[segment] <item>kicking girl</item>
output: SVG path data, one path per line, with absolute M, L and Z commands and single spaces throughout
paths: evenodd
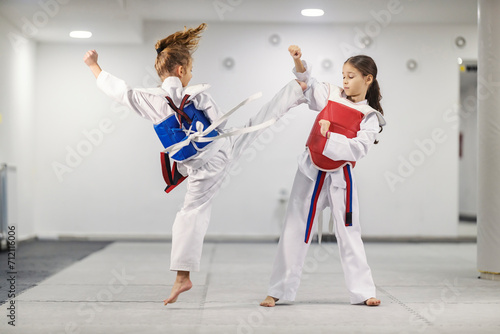
M 223 123 L 218 122 L 223 115 L 211 97 L 206 91 L 209 86 L 204 84 L 188 87 L 192 74 L 192 55 L 206 26 L 202 24 L 196 28 L 179 31 L 157 42 L 155 48 L 157 52 L 155 67 L 162 82 L 161 87 L 149 89 L 132 89 L 123 81 L 102 70 L 98 64 L 98 56 L 95 50 L 88 51 L 84 57 L 84 61 L 90 68 L 97 80 L 97 85 L 104 93 L 134 110 L 141 116 L 152 121 L 155 129 L 164 147 L 183 146 L 162 155 L 162 164 L 164 177 L 168 184 L 167 193 L 187 177 L 187 190 L 183 206 L 176 216 L 172 229 L 172 244 L 170 270 L 178 272 L 170 296 L 164 300 L 164 304 L 174 303 L 179 295 L 192 287 L 190 272 L 199 271 L 203 241 L 209 222 L 212 202 L 232 164 L 258 135 L 260 131 L 249 132 L 233 136 L 224 137 L 227 131 L 223 129 Z M 293 79 L 245 125 L 244 130 L 283 116 L 290 108 L 298 104 L 303 95 L 302 87 Z M 196 134 L 208 140 L 190 143 L 191 136 Z M 220 137 L 210 142 L 211 137 Z M 170 167 L 170 159 L 174 163 Z
M 340 256 L 351 304 L 364 304 L 375 307 L 381 303 L 376 297 L 376 290 L 367 261 L 361 236 L 357 191 L 351 171 L 358 160 L 365 156 L 370 148 L 375 142 L 380 127 L 385 125 L 380 104 L 381 97 L 377 80 L 377 68 L 372 58 L 365 56 L 355 56 L 348 59 L 343 66 L 343 89 L 327 83 L 321 83 L 312 78 L 306 62 L 301 61 L 301 49 L 293 44 L 288 49 L 295 62 L 294 72 L 298 80 L 307 83 L 307 88 L 304 93 L 311 110 L 321 111 L 317 117 L 306 145 L 307 149 L 301 156 L 290 197 L 283 229 L 280 239 L 271 277 L 268 295 L 260 305 L 272 308 L 279 299 L 291 301 L 295 300 L 305 259 L 311 240 L 311 233 L 316 212 L 320 213 L 324 208 L 329 207 L 334 221 L 335 230 Z

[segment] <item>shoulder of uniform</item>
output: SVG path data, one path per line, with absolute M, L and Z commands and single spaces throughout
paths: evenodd
M 156 87 L 152 88 L 138 88 L 134 89 L 134 90 L 142 93 L 155 95 L 164 96 L 166 92 L 165 91 L 162 87 Z
M 184 89 L 184 94 L 189 95 L 190 95 L 189 101 L 190 100 L 191 100 L 197 95 L 206 91 L 211 86 L 208 84 L 196 84 L 198 85 L 189 86 Z
M 329 86 L 329 100 L 334 100 L 339 98 L 343 95 L 342 94 L 343 89 L 338 86 L 334 85 L 330 83 Z
M 380 112 L 369 106 L 366 106 L 370 109 L 365 112 L 363 111 L 365 119 L 368 115 L 373 114 L 374 114 L 377 116 L 379 124 L 382 127 L 386 125 L 386 122 L 384 117 Z

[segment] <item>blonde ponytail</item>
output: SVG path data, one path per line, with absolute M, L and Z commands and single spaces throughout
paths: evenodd
M 163 39 L 158 41 L 155 45 L 157 56 L 155 63 L 155 67 L 159 76 L 163 80 L 167 77 L 173 74 L 177 66 L 187 66 L 192 58 L 192 54 L 197 48 L 202 32 L 206 29 L 207 25 L 203 23 L 196 28 L 187 29 L 186 26 L 183 31 L 179 31 Z

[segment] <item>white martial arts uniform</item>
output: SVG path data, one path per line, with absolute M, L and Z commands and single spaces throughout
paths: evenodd
M 184 175 L 188 175 L 187 182 L 187 191 L 182 209 L 177 214 L 172 229 L 172 248 L 170 269 L 176 271 L 199 271 L 203 241 L 209 222 L 213 198 L 220 188 L 226 175 L 230 171 L 232 164 L 263 130 L 215 140 L 193 157 L 177 164 L 178 170 Z M 159 88 L 147 89 L 132 89 L 123 81 L 104 71 L 98 76 L 97 83 L 98 87 L 108 95 L 123 104 L 128 106 L 144 118 L 151 120 L 154 124 L 158 124 L 174 113 L 164 97 L 168 95 L 178 107 L 183 97 L 188 93 L 196 109 L 203 111 L 211 123 L 223 115 L 209 94 L 205 92 L 209 85 L 199 85 L 183 88 L 180 80 L 176 77 L 167 77 Z M 294 79 L 284 87 L 255 115 L 247 122 L 246 127 L 260 124 L 272 118 L 280 118 L 292 107 L 302 102 L 304 96 L 301 88 Z M 224 134 L 223 124 L 216 130 Z
M 306 225 L 311 204 L 311 200 L 319 170 L 312 162 L 307 149 L 299 158 L 297 171 L 289 200 L 284 227 L 281 235 L 270 281 L 268 295 L 279 299 L 291 301 L 295 300 L 306 255 L 312 238 L 305 242 Z M 350 303 L 355 304 L 361 303 L 370 298 L 376 296 L 376 291 L 369 266 L 367 262 L 361 235 L 358 200 L 355 182 L 352 182 L 352 226 L 345 226 L 346 200 L 346 182 L 343 171 L 340 169 L 335 171 L 326 173 L 321 191 L 317 196 L 317 213 L 329 206 L 333 218 L 336 236 L 347 288 L 350 294 Z M 332 133 L 322 154 L 333 160 L 357 161 L 366 155 L 369 149 L 373 145 L 379 131 L 379 119 L 374 111 L 362 119 L 357 136 L 351 139 L 336 133 Z M 298 73 L 294 68 L 294 73 L 299 80 L 307 83 L 308 88 L 304 93 L 310 109 L 320 111 L 327 105 L 329 96 L 329 84 L 319 82 L 312 78 L 305 62 L 306 72 Z M 344 99 L 344 103 L 355 109 L 366 108 L 367 100 L 357 103 Z M 385 121 L 379 116 L 381 120 L 380 124 L 384 125 Z

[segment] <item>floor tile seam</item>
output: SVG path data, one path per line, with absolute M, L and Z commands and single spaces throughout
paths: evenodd
M 151 325 L 155 328 L 172 327 L 190 328 L 194 327 L 198 328 L 217 327 L 235 327 L 238 325 L 219 323 L 203 323 L 199 324 L 169 324 Z M 478 327 L 491 328 L 495 328 L 500 327 L 500 325 L 482 324 L 443 324 L 434 325 L 435 329 L 447 328 L 474 328 Z M 120 326 L 129 327 L 137 324 L 134 324 L 119 322 L 114 323 L 98 321 L 94 320 L 91 324 L 86 324 L 82 326 L 91 327 L 94 325 L 99 325 Z M 293 324 L 293 328 L 305 328 L 310 329 L 305 333 L 311 333 L 311 328 L 327 328 L 332 329 L 332 325 L 324 324 L 317 324 L 313 325 L 309 324 Z M 53 323 L 26 324 L 22 325 L 23 328 L 36 327 L 47 328 L 56 327 L 60 324 L 52 322 Z M 383 328 L 403 328 L 408 329 L 407 325 L 397 324 L 388 324 L 386 325 L 378 325 L 374 328 L 378 329 Z M 258 328 L 270 328 L 277 329 L 277 324 L 260 324 Z M 334 328 L 346 328 L 353 329 L 353 325 L 349 324 L 335 324 Z M 362 324 L 360 322 L 359 327 L 373 327 L 374 325 L 370 323 Z M 358 323 L 356 323 L 356 327 L 358 327 Z M 2 324 L 0 322 L 0 329 Z M 448 331 L 445 333 L 452 333 Z M 408 333 L 407 331 L 402 333 Z
M 42 287 L 50 286 L 53 287 L 58 287 L 63 286 L 61 287 L 68 286 L 109 286 L 109 283 L 77 283 L 67 284 L 50 283 L 39 284 L 35 286 Z M 134 283 L 136 284 L 131 283 L 127 283 L 127 286 L 146 286 L 165 287 L 172 286 L 172 284 L 159 284 L 161 283 L 155 284 L 144 284 Z M 198 286 L 201 286 L 206 284 L 198 284 Z
M 383 284 L 385 285 L 377 285 L 377 287 L 394 288 L 442 288 L 443 286 L 438 285 L 434 284 L 424 285 L 389 285 Z M 479 286 L 472 284 L 470 285 L 461 285 L 464 287 L 471 287 L 486 288 L 490 288 L 486 286 Z
M 22 282 L 24 278 L 18 277 L 19 281 L 17 287 L 28 287 L 25 289 L 19 289 L 16 294 L 18 296 L 22 295 L 27 291 L 32 289 L 36 287 L 63 271 L 67 270 L 75 265 L 84 261 L 95 254 L 102 252 L 115 243 L 113 242 L 109 242 L 103 246 L 103 247 L 85 254 L 83 257 L 79 257 L 73 260 L 68 260 L 68 263 L 63 266 L 56 266 L 49 269 L 44 271 L 49 275 L 33 279 L 37 282 L 29 283 L 24 283 Z M 25 272 L 24 269 L 18 271 L 18 275 L 22 276 Z M 10 299 L 6 299 L 1 305 Z
M 500 301 L 483 302 L 475 300 L 473 301 L 460 301 L 462 302 L 448 301 L 445 303 L 448 305 L 460 305 L 464 304 L 483 305 L 500 305 Z M 435 297 L 433 300 L 425 301 L 416 301 L 406 302 L 409 304 L 428 304 L 433 302 L 437 299 Z
M 377 285 L 377 290 L 381 291 L 383 293 L 391 299 L 408 312 L 411 316 L 415 316 L 416 317 L 427 325 L 431 326 L 434 324 L 431 322 L 426 318 L 421 315 L 415 310 L 384 289 L 382 287 L 378 286 Z M 428 304 L 428 302 L 425 303 Z
M 142 301 L 132 300 L 112 300 L 108 301 L 92 300 L 43 300 L 37 299 L 39 300 L 32 299 L 34 300 L 16 300 L 16 302 L 21 303 L 98 303 L 102 304 L 119 303 L 152 303 L 156 304 L 159 303 L 163 304 L 163 300 L 146 300 Z M 189 305 L 198 304 L 195 302 L 182 302 Z M 194 309 L 192 308 L 185 308 L 188 309 Z
M 38 285 L 36 284 L 34 285 L 33 285 L 26 287 L 27 288 L 19 292 L 16 292 L 16 294 L 14 298 L 9 298 L 4 301 L 5 303 L 9 303 L 11 300 L 15 300 L 15 301 L 19 300 L 19 297 L 23 295 L 28 291 L 32 290 L 32 289 L 37 287 Z M 2 305 L 1 303 L 0 305 Z
M 200 302 L 200 308 L 203 309 L 205 304 L 208 292 L 211 276 L 211 272 L 216 250 L 218 245 L 216 243 L 212 248 L 209 255 L 209 260 L 207 268 L 206 278 L 205 283 L 203 286 L 202 296 Z M 200 317 L 200 321 L 202 320 L 203 316 L 201 313 Z

